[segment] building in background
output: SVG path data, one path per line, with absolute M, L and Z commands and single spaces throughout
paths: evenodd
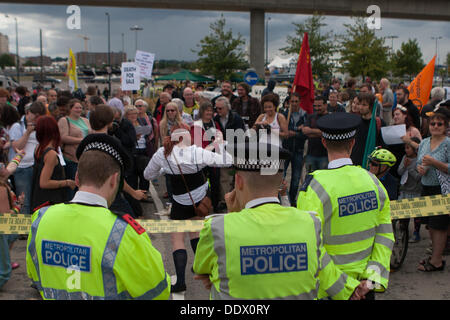
M 0 54 L 10 53 L 9 52 L 9 40 L 8 36 L 1 33 L 0 34 Z
M 77 52 L 76 57 L 77 65 L 81 65 L 93 67 L 102 67 L 103 65 L 107 65 L 108 61 L 108 52 L 88 52 L 84 51 L 82 52 Z M 111 66 L 120 66 L 122 62 L 126 62 L 126 52 L 111 52 Z
M 32 57 L 26 57 L 25 60 L 28 61 L 32 62 L 34 65 L 39 66 L 40 66 L 41 62 L 41 57 L 39 56 L 34 56 Z M 43 56 L 42 58 L 43 62 L 43 66 L 50 66 L 52 65 L 52 61 L 51 57 L 47 56 Z

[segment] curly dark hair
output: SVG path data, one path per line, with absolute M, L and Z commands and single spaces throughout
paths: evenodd
M 3 105 L 0 109 L 0 122 L 4 125 L 2 126 L 8 127 L 12 125 L 20 120 L 20 115 L 16 109 L 12 107 L 7 105 Z
M 274 105 L 276 110 L 277 106 L 278 108 L 279 102 L 279 96 L 277 94 L 271 93 L 270 94 L 264 95 L 261 100 L 261 105 L 263 106 L 265 102 L 272 102 Z

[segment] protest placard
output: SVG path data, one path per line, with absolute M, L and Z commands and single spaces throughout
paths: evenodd
M 140 79 L 139 68 L 137 64 L 128 62 L 124 62 L 121 69 L 122 73 L 121 80 L 121 86 L 122 90 L 126 91 L 139 90 L 140 88 Z
M 137 50 L 136 52 L 135 63 L 139 66 L 140 72 L 140 77 L 143 78 L 147 79 L 151 79 L 151 78 L 153 67 L 155 56 L 155 54 Z

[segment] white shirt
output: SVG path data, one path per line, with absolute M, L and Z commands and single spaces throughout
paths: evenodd
M 34 165 L 34 152 L 36 148 L 39 144 L 36 138 L 36 131 L 33 131 L 30 135 L 24 147 L 25 155 L 19 164 L 18 168 L 26 168 L 30 167 Z M 16 123 L 12 125 L 8 132 L 11 143 L 14 141 L 18 140 L 25 134 L 26 128 L 24 122 L 25 116 L 22 116 L 20 123 Z M 16 154 L 12 146 L 11 145 L 9 152 L 9 156 L 12 160 Z
M 81 203 L 93 205 L 98 205 L 103 207 L 108 208 L 107 201 L 107 200 L 99 195 L 93 193 L 82 191 L 78 191 L 70 202 L 77 203 Z
M 266 203 L 271 203 L 275 202 L 279 204 L 280 202 L 278 198 L 276 197 L 260 197 L 262 198 L 257 198 L 252 200 L 248 202 L 245 206 L 246 209 L 252 208 Z
M 212 152 L 201 148 L 195 145 L 181 148 L 175 145 L 171 153 L 166 159 L 164 156 L 164 147 L 158 149 L 147 166 L 144 171 L 144 178 L 151 181 L 161 174 L 180 174 L 177 164 L 177 160 L 181 168 L 183 175 L 196 173 L 205 167 L 228 167 L 232 165 L 232 156 L 224 150 L 224 145 L 220 143 L 217 153 Z M 193 199 L 195 203 L 201 201 L 206 195 L 208 188 L 208 182 L 205 182 L 202 186 L 190 191 Z M 173 198 L 177 203 L 184 205 L 192 205 L 192 202 L 187 192 L 184 194 L 178 195 L 174 195 Z M 174 157 L 176 155 L 176 161 Z
M 334 160 L 328 163 L 328 169 L 333 169 L 341 167 L 345 165 L 353 165 L 353 163 L 351 159 L 349 158 L 342 158 Z

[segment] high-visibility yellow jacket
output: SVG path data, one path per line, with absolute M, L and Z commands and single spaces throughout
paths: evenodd
M 310 210 L 318 212 L 321 218 L 323 230 L 324 247 L 336 265 L 350 277 L 360 280 L 368 279 L 376 283 L 376 291 L 384 291 L 388 285 L 390 262 L 390 258 L 394 242 L 391 220 L 389 198 L 383 185 L 373 174 L 358 166 L 346 165 L 336 169 L 318 170 L 307 176 L 298 196 L 297 207 L 303 210 Z
M 205 221 L 197 248 L 194 263 L 194 271 L 198 274 L 209 274 L 212 285 L 210 299 L 316 299 L 321 297 L 319 291 L 329 290 L 334 299 L 348 299 L 359 284 L 354 278 L 345 282 L 345 275 L 334 264 L 323 247 L 321 236 L 321 223 L 316 213 L 301 211 L 291 207 L 283 207 L 275 203 L 266 203 L 256 207 L 220 216 L 215 216 Z
M 32 215 L 32 225 L 28 239 L 26 260 L 28 274 L 39 290 L 43 299 L 168 299 L 170 292 L 170 278 L 165 272 L 161 255 L 153 246 L 147 234 L 143 231 L 138 232 L 131 225 L 104 207 L 78 204 L 62 204 L 41 208 Z

